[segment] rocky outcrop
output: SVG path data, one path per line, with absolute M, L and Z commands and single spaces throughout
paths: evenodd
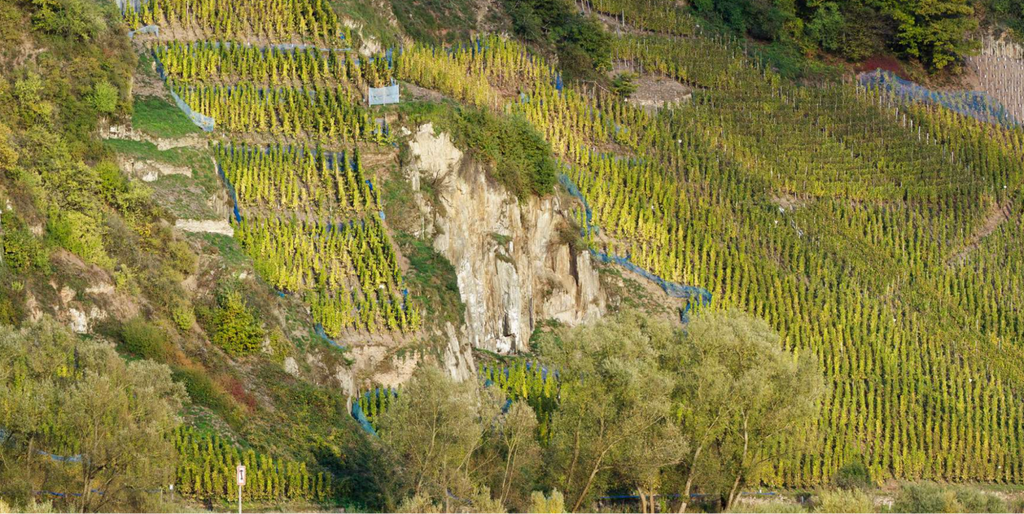
M 417 195 L 418 207 L 426 219 L 420 235 L 434 240 L 434 250 L 446 257 L 456 269 L 460 294 L 466 307 L 462 344 L 502 353 L 527 350 L 528 340 L 538 322 L 548 319 L 574 324 L 598 318 L 604 312 L 606 300 L 589 252 L 573 250 L 563 236 L 568 227 L 568 200 L 553 196 L 520 200 L 489 179 L 482 165 L 463 155 L 446 134 L 435 135 L 432 125 L 428 124 L 420 127 L 409 143 L 413 163 L 407 170 L 413 189 L 420 192 L 427 181 L 435 196 L 433 200 L 422 194 Z M 447 358 L 457 368 L 464 349 Z
M 25 290 L 25 306 L 27 318 L 32 322 L 38 322 L 47 314 L 79 334 L 91 333 L 97 323 L 112 318 L 122 323 L 141 314 L 137 299 L 117 289 L 113 275 L 101 268 L 84 262 L 77 256 L 63 249 L 56 249 L 51 256 L 51 263 L 62 275 L 76 278 L 74 286 L 54 277 L 48 283 L 38 283 L 34 289 Z
M 120 155 L 119 160 L 120 169 L 132 177 L 138 178 L 144 182 L 154 182 L 163 176 L 176 175 L 182 175 L 188 177 L 192 177 L 192 172 L 191 168 L 182 166 L 177 166 L 157 161 L 141 159 L 134 159 Z
M 185 232 L 204 233 L 214 233 L 229 236 L 233 236 L 233 228 L 229 222 L 225 220 L 202 220 L 178 219 L 175 223 L 175 227 Z
M 192 134 L 178 138 L 157 138 L 135 129 L 128 125 L 105 125 L 101 124 L 99 131 L 99 136 L 104 139 L 123 139 L 151 143 L 155 145 L 159 151 L 164 151 L 176 148 L 188 147 L 201 148 L 206 146 L 206 140 L 204 136 L 198 133 Z

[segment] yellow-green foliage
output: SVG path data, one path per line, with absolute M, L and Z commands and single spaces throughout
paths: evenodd
M 321 502 L 329 498 L 332 493 L 330 476 L 322 472 L 314 473 L 308 470 L 306 463 L 274 458 L 254 451 L 241 449 L 215 434 L 203 433 L 192 427 L 181 427 L 175 431 L 171 438 L 179 457 L 179 461 L 175 476 L 176 491 L 185 496 L 205 500 L 231 500 L 237 497 L 238 492 L 235 479 L 236 467 L 240 463 L 247 467 L 247 483 L 242 489 L 243 500 L 250 501 L 304 500 Z
M 211 341 L 232 355 L 241 356 L 257 352 L 262 348 L 262 344 L 265 333 L 259 321 L 243 299 L 240 292 L 232 290 L 221 294 L 218 299 L 218 307 L 213 316 L 213 330 L 211 336 Z
M 318 148 L 250 147 L 246 145 L 217 146 L 216 156 L 225 176 L 236 192 L 240 209 L 257 208 L 268 210 L 313 210 L 322 216 L 355 215 L 371 210 L 380 210 L 380 202 L 364 169 L 358 151 L 328 152 Z
M 232 42 L 214 44 L 208 41 L 191 43 L 172 42 L 155 50 L 156 55 L 162 64 L 166 75 L 183 83 L 200 82 L 212 82 L 231 83 L 241 80 L 273 85 L 300 83 L 305 85 L 318 84 L 333 84 L 352 85 L 354 91 L 365 91 L 365 87 L 379 87 L 389 85 L 393 79 L 393 71 L 384 55 L 380 54 L 361 58 L 350 51 L 330 49 L 322 50 L 310 48 L 298 50 L 283 50 L 272 47 L 264 48 Z
M 530 498 L 530 507 L 528 512 L 532 514 L 559 514 L 565 512 L 564 499 L 564 495 L 555 488 L 550 494 L 546 495 L 541 491 L 532 491 Z
M 321 324 L 328 335 L 335 337 L 347 329 L 366 329 L 372 333 L 380 329 L 405 332 L 418 330 L 421 321 L 418 309 L 404 297 L 402 275 L 393 249 L 383 224 L 373 215 L 346 223 L 330 224 L 294 220 L 284 222 L 277 218 L 265 219 L 250 217 L 235 224 L 236 236 L 248 255 L 253 258 L 257 270 L 265 280 L 281 290 L 303 293 L 311 309 L 315 321 Z
M 134 30 L 142 25 L 157 24 L 165 27 L 172 24 L 184 24 L 208 30 L 227 38 L 253 33 L 266 38 L 288 41 L 295 37 L 332 43 L 339 40 L 343 31 L 337 16 L 326 0 L 203 0 L 198 2 L 186 0 L 143 0 L 138 11 L 130 2 L 123 14 L 125 20 Z

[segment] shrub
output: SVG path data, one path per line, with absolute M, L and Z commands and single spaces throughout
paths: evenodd
M 532 194 L 541 195 L 550 193 L 555 182 L 556 166 L 550 146 L 528 121 L 518 116 L 497 116 L 479 109 L 463 109 L 451 116 L 449 122 L 453 135 L 458 142 L 481 155 L 491 166 L 494 178 L 519 198 L 524 198 Z
M 417 494 L 403 499 L 395 511 L 398 513 L 414 513 L 431 514 L 444 512 L 439 506 L 432 502 L 430 498 L 422 494 Z
M 625 98 L 630 96 L 637 90 L 637 86 L 635 82 L 636 75 L 632 73 L 627 72 L 617 74 L 612 83 L 612 91 L 620 97 Z
M 186 368 L 175 368 L 172 373 L 173 380 L 183 384 L 193 403 L 206 407 L 219 414 L 230 423 L 238 421 L 235 411 L 235 406 L 228 394 L 220 387 L 202 370 Z
M 857 460 L 845 465 L 838 470 L 833 480 L 836 486 L 842 489 L 867 488 L 872 486 L 873 482 L 868 468 L 861 461 Z
M 545 496 L 543 492 L 539 491 L 531 492 L 529 512 L 533 514 L 552 514 L 565 512 L 564 501 L 564 495 L 558 490 L 554 488 L 549 495 Z
M 178 329 L 184 332 L 189 330 L 196 321 L 196 317 L 192 305 L 185 300 L 179 300 L 171 307 L 171 317 Z
M 48 232 L 53 242 L 79 256 L 88 262 L 104 267 L 108 267 L 113 263 L 104 250 L 101 233 L 101 227 L 96 219 L 76 211 L 71 210 L 53 211 L 49 213 Z
M 875 508 L 871 499 L 867 494 L 859 490 L 838 490 L 836 491 L 827 491 L 820 494 L 815 501 L 816 507 L 813 512 L 824 513 L 866 513 L 875 512 Z
M 238 291 L 231 291 L 221 294 L 218 300 L 219 307 L 214 316 L 214 328 L 212 342 L 234 356 L 248 355 L 261 349 L 264 336 L 264 332 L 255 315 L 249 309 Z
M 111 114 L 116 110 L 118 101 L 118 89 L 105 80 L 101 80 L 94 85 L 91 97 L 93 106 L 102 114 Z
M 989 513 L 1008 512 L 1009 507 L 1005 501 L 997 495 L 989 493 L 967 486 L 963 486 L 956 489 L 956 499 L 963 507 L 966 512 L 980 512 Z
M 136 356 L 162 362 L 166 361 L 171 354 L 172 350 L 166 333 L 158 326 L 145 320 L 139 316 L 128 321 L 121 327 L 120 336 L 122 347 L 128 352 Z
M 13 270 L 24 273 L 36 266 L 44 265 L 46 253 L 40 243 L 29 231 L 24 229 L 17 223 L 17 219 L 7 216 L 3 216 L 3 222 L 8 223 L 11 227 L 4 227 L 6 230 L 1 241 L 3 249 L 2 261 Z M 13 219 L 14 223 L 10 223 Z
M 895 512 L 913 513 L 920 512 L 962 512 L 965 507 L 958 501 L 954 491 L 946 489 L 934 483 L 920 483 L 918 484 L 905 484 L 901 488 L 891 509 Z
M 728 512 L 758 513 L 801 513 L 806 512 L 799 504 L 780 500 L 765 501 L 738 501 L 730 508 Z

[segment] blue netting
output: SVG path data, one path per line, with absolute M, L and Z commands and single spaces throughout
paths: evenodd
M 905 80 L 886 70 L 878 69 L 874 71 L 861 74 L 858 78 L 861 85 L 880 89 L 905 99 L 939 105 L 958 113 L 976 118 L 981 121 L 1008 126 L 1015 126 L 1020 124 L 997 99 L 993 98 L 984 92 L 973 91 L 961 92 L 950 92 L 934 91 L 909 81 Z
M 51 491 L 33 491 L 35 495 L 48 495 L 65 498 L 69 496 L 74 497 L 81 497 L 83 493 L 66 493 Z M 96 489 L 91 489 L 90 492 L 94 494 L 102 495 L 106 494 L 104 492 Z
M 400 89 L 398 84 L 395 83 L 389 86 L 376 88 L 372 87 L 368 88 L 367 101 L 369 106 L 392 104 L 399 103 L 400 99 Z
M 591 249 L 591 254 L 602 262 L 618 264 L 656 283 L 670 296 L 688 300 L 680 314 L 681 320 L 684 324 L 689 321 L 689 313 L 694 305 L 706 306 L 712 302 L 712 294 L 704 288 L 680 284 L 668 281 L 632 263 L 629 256 L 622 257 Z M 559 181 L 573 197 L 577 198 L 583 203 L 585 210 L 586 225 L 583 229 L 583 236 L 596 233 L 597 227 L 592 225 L 592 210 L 583 194 L 565 173 L 559 175 Z
M 232 200 L 233 208 L 233 214 L 236 222 L 240 222 L 242 218 L 240 214 L 239 205 L 234 187 L 225 175 L 221 165 L 217 161 L 216 166 L 218 174 L 224 183 Z
M 131 40 L 136 34 L 150 34 L 159 35 L 159 26 L 155 25 L 147 25 L 135 30 L 128 32 L 128 36 Z
M 494 368 L 503 373 L 507 379 L 509 377 L 510 367 L 505 366 L 501 368 Z M 546 366 L 540 366 L 542 379 L 547 379 L 548 370 Z M 525 366 L 527 371 L 532 371 L 533 361 L 526 361 Z M 483 366 L 481 369 L 482 372 L 489 374 L 489 372 L 492 368 L 488 366 Z M 556 369 L 553 376 L 554 380 L 559 380 L 560 378 L 558 371 Z M 486 385 L 490 385 L 490 380 L 488 379 L 484 381 Z
M 331 345 L 343 350 L 347 347 L 338 343 L 329 337 L 324 330 L 322 324 L 316 323 L 314 327 L 316 334 L 322 339 Z
M 353 402 L 351 414 L 366 432 L 376 437 L 377 433 L 363 411 L 358 400 Z M 360 396 L 372 401 L 373 396 L 379 397 L 382 393 L 391 395 L 393 397 L 398 398 L 398 391 L 390 388 L 382 389 L 377 387 L 373 390 L 365 393 Z
M 65 463 L 76 463 L 81 462 L 83 458 L 81 454 L 79 454 L 68 456 L 64 456 L 51 453 L 38 449 L 34 451 L 40 455 L 48 456 L 55 461 Z M 4 429 L 0 428 L 0 439 L 6 439 L 10 433 Z
M 584 206 L 588 234 L 591 227 L 592 221 L 592 211 L 587 201 L 581 192 L 568 175 L 563 173 L 558 178 L 560 183 L 565 187 L 569 194 L 581 201 Z
M 177 107 L 188 116 L 191 121 L 203 130 L 207 132 L 212 132 L 215 128 L 216 124 L 215 119 L 192 110 L 188 104 L 181 99 L 179 95 L 170 88 L 168 88 L 173 99 Z M 154 58 L 159 76 L 166 82 L 166 74 L 161 61 L 154 50 L 152 54 Z

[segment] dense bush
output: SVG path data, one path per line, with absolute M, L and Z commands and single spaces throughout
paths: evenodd
M 218 294 L 218 308 L 214 311 L 211 341 L 232 355 L 238 357 L 258 352 L 261 348 L 265 333 L 256 316 L 246 304 L 240 292 L 233 290 Z
M 838 470 L 833 480 L 836 486 L 842 489 L 854 489 L 871 487 L 873 483 L 870 471 L 860 460 L 855 460 L 845 465 Z
M 207 370 L 178 367 L 173 370 L 172 376 L 175 382 L 183 384 L 188 395 L 194 404 L 205 406 L 221 416 L 230 423 L 241 421 L 236 412 L 236 406 L 226 391 L 212 380 Z
M 965 486 L 945 486 L 934 483 L 916 483 L 903 485 L 900 489 L 892 508 L 894 512 L 1007 512 L 1007 504 L 996 495 Z
M 498 116 L 479 109 L 460 109 L 447 119 L 444 128 L 451 130 L 457 142 L 488 162 L 495 179 L 519 198 L 550 193 L 555 182 L 556 167 L 550 146 L 529 122 L 518 116 Z
M 123 348 L 128 352 L 136 356 L 153 360 L 159 362 L 164 362 L 171 356 L 172 350 L 167 334 L 162 328 L 140 317 L 136 317 L 128 321 L 122 326 L 119 334 Z
M 504 7 L 512 21 L 514 33 L 529 43 L 543 47 L 554 47 L 558 52 L 562 66 L 578 76 L 591 78 L 595 70 L 605 70 L 611 65 L 610 37 L 598 20 L 584 15 L 576 11 L 575 6 L 567 0 L 503 0 Z
M 876 512 L 876 509 L 871 499 L 865 492 L 858 490 L 839 490 L 837 491 L 825 491 L 815 497 L 814 500 L 815 507 L 813 512 L 822 513 L 867 513 Z

